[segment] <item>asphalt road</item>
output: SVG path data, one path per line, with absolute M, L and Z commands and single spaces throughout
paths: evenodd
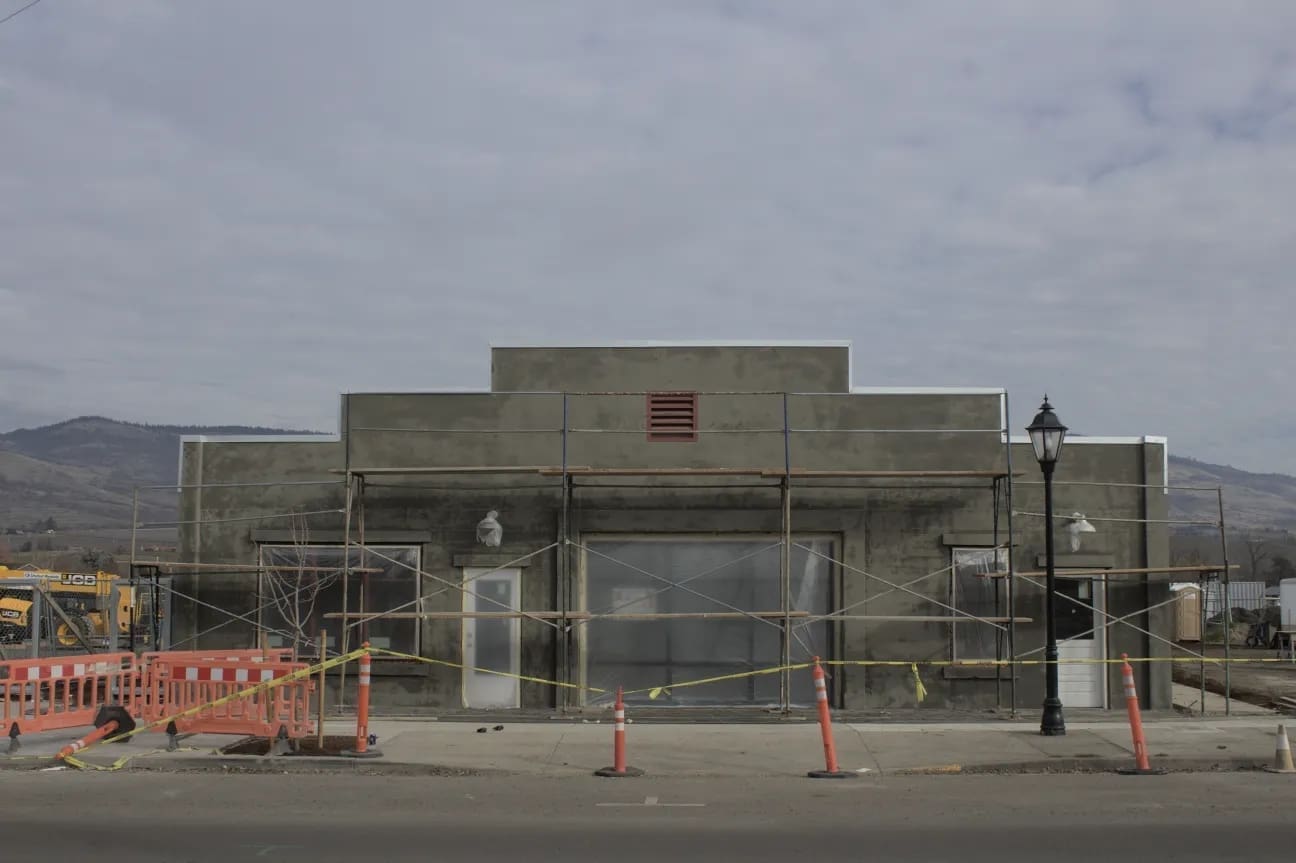
M 581 861 L 853 861 L 1079 861 L 1289 861 L 1296 841 L 1290 814 L 1296 802 L 1296 777 L 1252 773 L 1124 777 L 1109 775 L 869 777 L 850 780 L 598 780 L 521 777 L 441 778 L 318 775 L 96 774 L 0 772 L 0 848 L 6 861 L 93 861 L 97 863 L 276 861 L 524 861 L 550 859 Z

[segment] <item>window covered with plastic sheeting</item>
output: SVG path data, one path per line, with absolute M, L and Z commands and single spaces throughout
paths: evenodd
M 296 647 L 304 655 L 317 655 L 320 629 L 329 631 L 329 651 L 335 652 L 341 648 L 342 619 L 325 619 L 324 615 L 343 612 L 344 547 L 340 545 L 261 545 L 261 564 L 267 568 L 260 577 L 260 623 L 271 647 Z M 408 604 L 418 598 L 420 555 L 418 546 L 371 546 L 366 550 L 350 547 L 350 574 L 347 580 L 347 611 L 377 613 Z M 367 639 L 374 647 L 416 654 L 418 650 L 418 621 L 379 619 L 352 626 L 347 646 L 354 648 Z M 379 570 L 367 573 L 354 572 L 358 569 Z
M 660 689 L 652 699 L 646 692 L 626 699 L 661 706 L 780 706 L 781 674 L 745 674 L 781 665 L 784 602 L 781 575 L 781 547 L 778 536 L 660 537 L 599 538 L 587 541 L 584 556 L 585 607 L 594 617 L 587 626 L 584 651 L 587 683 L 603 689 Z M 825 537 L 793 537 L 790 567 L 790 609 L 822 616 L 830 612 L 835 591 L 834 541 Z M 803 616 L 792 618 L 791 658 L 793 663 L 834 656 L 830 623 Z M 789 698 L 793 705 L 813 705 L 812 675 L 792 672 Z M 694 686 L 671 688 L 676 684 L 731 675 L 743 675 Z M 664 617 L 718 612 L 720 618 Z M 634 615 L 634 619 L 600 619 L 600 615 Z M 759 620 L 739 613 L 762 614 Z
M 950 605 L 961 613 L 949 612 L 959 621 L 953 625 L 952 658 L 958 660 L 998 660 L 997 636 L 1001 632 L 994 625 L 977 621 L 967 616 L 989 618 L 1005 616 L 1000 604 L 1001 583 L 1005 580 L 995 574 L 1007 571 L 1007 549 L 979 548 L 955 548 L 952 553 Z

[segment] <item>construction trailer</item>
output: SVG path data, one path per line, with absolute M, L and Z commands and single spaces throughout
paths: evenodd
M 494 347 L 489 391 L 348 393 L 342 397 L 339 434 L 326 437 L 189 437 L 182 440 L 177 522 L 138 528 L 180 528 L 183 565 L 172 570 L 173 633 L 178 646 L 247 647 L 262 637 L 275 644 L 338 650 L 366 641 L 391 652 L 374 663 L 374 699 L 378 709 L 420 711 L 523 709 L 574 712 L 603 705 L 618 684 L 657 707 L 788 711 L 812 703 L 810 676 L 790 668 L 817 655 L 834 663 L 829 695 L 837 707 L 863 711 L 917 707 L 981 711 L 1037 705 L 1043 695 L 1042 486 L 1028 440 L 1010 429 L 1008 393 L 1000 387 L 871 388 L 853 385 L 848 343 Z M 1081 520 L 1094 529 L 1058 546 L 1064 701 L 1071 708 L 1121 705 L 1120 681 L 1104 661 L 1122 655 L 1168 659 L 1175 625 L 1168 583 L 1188 577 L 1168 566 L 1167 441 L 1157 437 L 1071 437 L 1056 472 L 1057 536 Z M 1170 708 L 1170 664 L 1139 663 L 1139 691 L 1147 708 Z M 911 663 L 918 663 L 925 696 L 919 703 Z

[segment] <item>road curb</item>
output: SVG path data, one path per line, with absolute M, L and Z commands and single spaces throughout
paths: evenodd
M 117 769 L 134 772 L 203 773 L 313 774 L 317 773 L 414 776 L 474 777 L 497 775 L 510 775 L 510 771 L 487 768 L 469 768 L 444 765 L 365 760 L 361 761 L 346 757 L 242 756 L 219 755 L 168 759 L 164 756 L 152 758 L 136 757 Z M 68 767 L 51 756 L 25 756 L 20 759 L 0 759 L 0 771 L 37 771 L 54 767 Z
M 257 756 L 214 755 L 170 759 L 163 756 L 134 758 L 119 769 L 134 772 L 256 774 L 346 774 L 437 777 L 471 777 L 532 775 L 533 771 L 520 771 L 497 768 L 475 768 L 378 760 L 358 761 L 343 757 Z M 1131 766 L 1131 758 L 1086 758 L 1063 757 L 1026 761 L 973 764 L 944 764 L 883 768 L 873 774 L 884 776 L 926 776 L 994 774 L 1113 773 Z M 1171 773 L 1261 771 L 1268 762 L 1258 758 L 1160 758 L 1153 766 Z M 53 757 L 25 756 L 11 759 L 0 758 L 0 771 L 34 771 L 60 766 Z M 706 774 L 686 773 L 674 776 L 658 772 L 657 777 L 670 779 L 727 778 L 725 774 Z M 768 778 L 780 778 L 785 774 L 769 773 Z
M 1010 762 L 972 765 L 962 765 L 958 772 L 965 774 L 1002 774 L 1007 773 L 1028 774 L 1051 773 L 1110 773 L 1131 767 L 1133 758 L 1088 758 L 1062 757 L 1020 762 Z M 1153 766 L 1171 773 L 1207 772 L 1260 771 L 1266 763 L 1258 758 L 1156 758 Z M 903 768 L 884 772 L 893 775 L 915 775 L 933 772 L 930 768 Z

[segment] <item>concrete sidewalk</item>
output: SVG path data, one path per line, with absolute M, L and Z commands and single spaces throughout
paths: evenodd
M 147 733 L 126 744 L 107 744 L 88 750 L 83 760 L 105 766 L 131 754 L 130 769 L 173 770 L 322 770 L 435 774 L 492 773 L 569 777 L 584 776 L 611 763 L 613 730 L 610 722 L 544 722 L 489 724 L 389 719 L 371 722 L 382 758 L 360 761 L 339 758 L 221 755 L 218 750 L 236 741 L 231 736 L 201 735 L 182 740 L 183 752 L 165 753 L 163 736 Z M 1042 738 L 1033 719 L 1017 721 L 938 723 L 836 724 L 834 730 L 840 768 L 864 774 L 1112 770 L 1134 764 L 1129 727 L 1120 720 L 1072 720 L 1064 737 Z M 631 724 L 627 732 L 629 764 L 661 777 L 798 777 L 823 766 L 823 748 L 817 723 L 791 724 Z M 1273 763 L 1278 718 L 1167 719 L 1147 721 L 1145 730 L 1153 766 L 1176 770 L 1249 769 Z M 54 765 L 53 754 L 77 735 L 73 732 L 28 736 L 16 758 L 0 757 L 0 767 L 36 768 Z M 328 735 L 354 734 L 354 722 L 340 719 L 325 723 Z

